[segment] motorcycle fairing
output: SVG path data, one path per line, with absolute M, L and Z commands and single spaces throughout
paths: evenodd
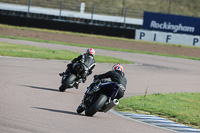
M 101 83 L 99 86 L 100 90 L 109 97 L 111 97 L 113 100 L 117 94 L 117 93 L 119 89 L 118 83 L 117 85 L 116 83 L 111 81 L 112 82 Z

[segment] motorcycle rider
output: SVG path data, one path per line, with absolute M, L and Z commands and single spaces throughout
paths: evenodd
M 118 64 L 113 65 L 112 70 L 113 71 L 109 71 L 103 74 L 98 75 L 94 75 L 94 79 L 99 79 L 110 78 L 111 80 L 112 81 L 118 84 L 119 88 L 119 90 L 115 98 L 118 99 L 122 98 L 124 96 L 125 88 L 126 90 L 127 79 L 125 77 L 125 73 L 123 71 L 123 67 L 122 65 L 117 63 Z M 107 84 L 109 84 L 109 81 L 107 81 Z
M 82 73 L 81 78 L 82 76 L 82 82 L 85 83 L 87 76 L 88 76 L 93 73 L 92 72 L 92 71 L 96 65 L 94 57 L 95 55 L 95 50 L 92 48 L 88 48 L 86 51 L 86 53 L 80 55 L 76 58 L 73 59 L 70 64 L 67 65 L 67 68 L 65 72 L 58 74 L 61 76 L 65 75 L 63 74 L 68 74 L 72 69 L 73 64 L 76 63 L 81 63 L 85 65 L 88 69 L 88 71 L 84 71 L 86 72 Z M 75 83 L 75 88 L 78 89 L 78 87 L 79 83 L 77 83 L 76 85 Z
M 127 79 L 125 77 L 125 73 L 123 71 L 123 67 L 122 65 L 117 63 L 118 64 L 113 65 L 112 70 L 113 71 L 109 71 L 103 74 L 98 75 L 94 75 L 94 79 L 101 79 L 110 78 L 111 80 L 112 81 L 108 81 L 104 80 L 103 83 L 104 81 L 106 85 L 111 84 L 109 83 L 114 82 L 118 84 L 119 88 L 119 90 L 115 98 L 118 99 L 122 98 L 124 95 L 125 89 L 126 91 Z M 84 109 L 83 100 L 82 102 L 77 109 L 77 112 L 81 112 L 85 110 Z M 82 99 L 84 99 L 89 95 L 93 95 L 93 93 L 91 90 L 89 93 L 85 93 L 84 98 Z

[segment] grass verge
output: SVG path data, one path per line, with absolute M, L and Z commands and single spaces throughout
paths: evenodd
M 3 27 L 11 29 L 17 29 L 21 30 L 34 31 L 42 32 L 51 33 L 60 34 L 69 35 L 73 35 L 87 37 L 99 38 L 106 39 L 116 40 L 125 41 L 133 42 L 142 43 L 152 44 L 161 45 L 171 46 L 182 47 L 194 48 L 198 48 L 200 49 L 199 47 L 188 46 L 186 45 L 169 44 L 164 43 L 152 42 L 139 40 L 131 39 L 120 37 L 114 37 L 110 36 L 98 35 L 92 34 L 80 33 L 76 32 L 64 31 L 55 30 L 47 29 L 34 28 L 28 27 L 23 27 L 8 25 L 4 24 L 0 24 L 0 27 Z
M 160 53 L 156 53 L 144 51 L 140 51 L 127 49 L 115 48 L 99 46 L 79 44 L 70 43 L 62 42 L 53 41 L 37 39 L 21 37 L 17 37 L 2 35 L 0 35 L 0 37 L 5 38 L 15 39 L 24 40 L 39 42 L 53 43 L 58 44 L 67 45 L 83 47 L 91 47 L 101 49 L 103 49 L 115 51 L 120 51 L 134 53 L 148 54 L 153 55 L 164 56 L 180 58 L 196 60 L 200 60 L 200 58 L 194 57 L 185 56 L 175 55 L 164 54 Z M 184 47 L 200 49 L 199 47 L 196 47 L 181 45 L 167 44 L 161 43 L 141 41 L 136 40 L 132 39 L 122 38 L 116 37 L 112 37 L 97 35 L 93 35 L 89 34 L 79 33 L 63 31 L 53 30 L 45 29 L 33 28 L 25 27 L 13 26 L 4 24 L 0 24 L 0 27 L 4 27 L 12 29 L 17 29 L 24 30 L 35 31 L 51 33 L 62 34 L 66 34 L 80 36 L 90 37 L 99 38 L 110 39 L 114 40 L 127 41 L 140 43 L 144 43 L 160 45 L 168 45 L 179 47 Z
M 149 114 L 163 117 L 167 119 L 169 119 L 176 122 L 200 129 L 200 93 L 175 93 L 163 94 L 160 93 L 156 94 L 140 96 L 136 96 L 123 99 L 120 100 L 120 104 L 114 108 L 116 111 L 125 112 L 130 112 L 144 114 Z
M 155 53 L 144 51 L 140 51 L 127 49 L 115 48 L 108 47 L 98 46 L 91 45 L 81 44 L 70 43 L 62 42 L 53 41 L 45 40 L 30 38 L 18 37 L 10 36 L 0 35 L 0 37 L 5 38 L 14 39 L 25 40 L 39 42 L 51 43 L 65 45 L 75 46 L 82 47 L 87 47 L 85 48 L 91 47 L 97 49 L 102 49 L 115 51 L 119 51 L 133 53 L 147 54 L 154 55 L 164 56 L 171 57 L 181 58 L 188 59 L 196 60 L 200 60 L 200 58 L 194 57 L 183 56 L 177 55 L 172 55 L 159 53 Z
M 72 51 L 60 50 L 54 50 L 43 48 L 36 47 L 24 45 L 18 45 L 7 43 L 1 43 L 0 41 L 0 55 L 3 56 L 21 57 L 34 58 L 49 59 L 66 60 L 71 60 L 80 55 L 80 53 L 70 52 Z M 120 62 L 122 64 L 127 64 L 134 63 L 129 61 L 117 58 L 105 56 L 96 55 L 95 58 L 96 62 L 105 63 L 116 63 Z
M 185 93 L 187 94 L 159 94 L 149 95 L 145 97 L 141 96 L 134 97 L 120 100 L 120 105 L 116 106 L 116 111 L 121 111 L 151 114 L 161 116 L 179 123 L 185 124 L 193 127 L 200 128 L 200 112 L 197 110 L 200 110 L 199 101 L 200 101 L 199 97 L 199 93 L 195 94 L 191 94 Z M 12 56 L 25 57 L 37 58 L 52 59 L 71 60 L 75 57 L 77 57 L 80 53 L 73 52 L 61 50 L 53 50 L 21 45 L 16 45 L 5 43 L 0 43 L 0 55 Z M 188 57 L 181 56 L 175 55 L 169 55 L 165 54 L 153 53 L 142 51 L 138 51 L 126 49 L 112 48 L 96 46 L 78 44 L 59 42 L 44 40 L 35 39 L 31 38 L 15 37 L 0 35 L 0 37 L 15 39 L 34 41 L 39 42 L 54 43 L 58 44 L 75 46 L 84 47 L 91 47 L 100 49 L 104 49 L 116 51 L 121 51 L 135 53 L 139 53 L 156 55 L 183 58 L 196 60 L 200 60 L 200 58 Z M 81 36 L 86 36 L 103 38 L 110 39 L 128 41 L 136 41 L 131 39 L 119 38 L 102 36 L 82 34 L 77 33 L 57 31 L 32 28 L 20 27 L 16 27 L 24 30 L 35 30 L 43 32 L 51 32 L 61 34 L 71 34 Z M 98 56 L 98 54 L 95 58 L 97 62 L 105 62 L 112 63 L 121 62 L 122 64 L 131 63 L 125 60 L 103 56 Z M 157 44 L 160 45 L 166 45 L 164 44 Z M 5 25 L 0 25 L 0 27 Z M 13 28 L 14 26 L 9 27 Z M 183 96 L 176 96 L 181 95 Z

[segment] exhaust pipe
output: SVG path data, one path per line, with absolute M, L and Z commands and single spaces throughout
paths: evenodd
M 112 101 L 104 107 L 103 112 L 105 112 L 105 113 L 109 111 L 110 109 L 119 104 L 119 100 L 117 99 L 115 99 Z

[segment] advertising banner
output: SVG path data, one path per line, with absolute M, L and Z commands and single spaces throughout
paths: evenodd
M 195 35 L 200 35 L 200 18 L 190 17 L 175 15 L 164 14 L 160 13 L 144 12 L 143 23 L 142 29 L 148 30 L 161 31 L 165 32 L 180 33 Z
M 176 44 L 181 45 L 196 46 L 200 47 L 200 36 L 189 35 L 185 34 L 181 34 L 171 33 L 155 31 L 141 30 L 136 30 L 135 39 L 138 40 L 148 41 L 155 42 L 163 43 Z

